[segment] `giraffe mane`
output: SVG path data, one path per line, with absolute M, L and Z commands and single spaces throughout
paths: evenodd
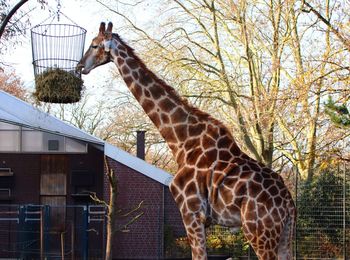
M 174 98 L 175 98 L 182 103 L 188 108 L 195 114 L 201 118 L 206 118 L 213 122 L 222 128 L 226 130 L 227 134 L 234 140 L 234 139 L 231 133 L 225 124 L 224 124 L 219 120 L 216 119 L 206 112 L 203 111 L 189 103 L 188 99 L 185 98 L 179 95 L 177 91 L 163 80 L 161 79 L 145 65 L 141 58 L 136 54 L 135 55 L 135 50 L 126 43 L 117 33 L 112 33 L 112 37 L 118 40 L 127 50 L 133 57 L 136 61 L 138 61 L 141 66 L 141 68 L 147 72 L 153 79 L 165 89 L 168 93 L 172 94 Z
M 118 34 L 114 33 L 113 32 L 113 37 L 117 39 L 120 42 L 126 47 L 127 51 L 130 52 L 135 60 L 138 61 L 141 66 L 141 68 L 145 70 L 152 78 L 166 90 L 173 95 L 177 99 L 182 102 L 187 106 L 191 108 L 193 108 L 193 106 L 189 104 L 188 100 L 187 99 L 180 96 L 174 88 L 168 85 L 165 81 L 161 79 L 145 65 L 141 58 L 136 54 L 135 53 L 134 49 L 127 44 L 126 43 Z

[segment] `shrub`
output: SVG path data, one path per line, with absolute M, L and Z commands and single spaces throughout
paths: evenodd
M 298 224 L 297 228 L 298 242 L 298 255 L 305 257 L 315 257 L 326 256 L 330 258 L 338 257 L 341 252 L 341 248 L 343 241 L 343 217 L 343 203 L 347 198 L 343 198 L 343 189 L 349 190 L 349 183 L 345 184 L 344 179 L 341 175 L 328 170 L 322 172 L 311 182 L 307 182 L 300 185 L 300 194 L 298 197 Z M 349 223 L 349 216 L 347 213 L 346 219 L 346 223 Z

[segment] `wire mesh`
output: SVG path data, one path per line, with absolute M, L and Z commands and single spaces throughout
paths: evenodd
M 59 68 L 68 72 L 74 73 L 76 76 L 80 76 L 80 72 L 75 71 L 76 66 L 82 57 L 83 55 L 86 32 L 86 30 L 80 26 L 69 24 L 40 24 L 32 28 L 31 33 L 34 74 L 36 76 L 51 68 Z
M 346 259 L 349 254 L 349 199 L 350 189 L 348 176 L 345 170 L 333 173 L 331 172 L 324 172 L 312 182 L 306 182 L 300 181 L 298 185 L 297 196 L 298 214 L 297 221 L 296 244 L 296 259 Z
M 0 258 L 16 258 L 39 259 L 41 247 L 46 256 L 59 257 L 63 254 L 66 259 L 102 259 L 106 236 L 105 231 L 106 226 L 105 211 L 102 206 L 66 206 L 62 209 L 65 213 L 64 224 L 60 229 L 56 229 L 54 214 L 58 214 L 59 207 L 51 207 L 27 205 L 0 205 Z M 296 187 L 296 199 L 298 211 L 297 226 L 295 244 L 295 259 L 349 259 L 350 251 L 350 210 L 350 173 L 345 168 L 334 173 L 326 172 L 317 177 L 313 182 L 298 181 Z M 145 215 L 128 229 L 118 233 L 116 247 L 119 256 L 125 250 L 124 258 L 139 254 L 147 257 L 147 253 L 170 259 L 175 258 L 183 258 L 190 259 L 191 253 L 186 237 L 186 233 L 180 217 L 173 211 L 167 214 L 159 207 L 149 205 L 143 209 Z M 228 228 L 216 226 L 207 229 L 208 255 L 218 257 L 219 255 L 230 256 L 234 259 L 256 259 L 254 252 L 246 242 L 242 233 L 232 234 Z M 140 241 L 147 241 L 146 247 L 141 250 Z M 39 221 L 43 215 L 44 221 Z M 45 244 L 39 244 L 42 240 Z M 40 223 L 45 223 L 42 227 Z
M 19 214 L 20 210 L 19 206 L 7 205 L 0 205 L 0 257 L 15 257 L 17 249 L 20 245 L 18 239 L 20 233 L 18 232 L 19 228 Z
M 295 235 L 293 253 L 293 259 L 315 259 L 319 260 L 332 259 L 350 259 L 350 176 L 349 167 L 348 165 L 341 168 L 323 172 L 315 177 L 313 181 L 309 182 L 302 180 L 295 179 L 295 186 L 290 182 L 288 186 L 293 194 L 297 207 L 297 225 Z M 242 259 L 253 260 L 257 259 L 253 250 L 247 243 L 242 233 L 231 234 L 228 228 L 217 226 L 211 226 L 207 231 L 207 247 L 208 255 L 228 255 L 235 259 Z M 190 249 L 188 244 L 183 226 L 169 225 L 165 230 L 165 257 L 169 258 L 182 257 L 190 260 Z M 298 176 L 296 170 L 291 176 Z M 181 232 L 174 232 L 178 230 L 184 230 Z

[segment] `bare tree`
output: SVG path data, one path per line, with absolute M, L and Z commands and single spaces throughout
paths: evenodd
M 7 25 L 11 19 L 15 14 L 28 0 L 20 0 L 7 14 L 3 13 L 1 14 L 1 18 L 0 35 L 0 39 L 1 39 L 5 31 Z M 2 8 L 6 7 L 7 6 L 6 1 L 1 1 L 0 6 L 1 4 Z M 13 30 L 9 29 L 6 31 L 8 35 L 9 35 L 13 34 Z M 21 29 L 17 27 L 17 31 L 18 29 L 20 31 Z M 4 10 L 3 8 L 2 10 Z
M 26 12 L 22 12 L 20 9 L 29 1 L 27 0 L 22 0 L 18 1 L 15 5 L 11 6 L 11 1 L 1 0 L 0 3 L 0 34 L 1 54 L 5 50 L 7 45 L 6 42 L 15 37 L 17 43 L 19 41 L 18 36 L 25 34 L 29 20 Z M 37 0 L 37 5 L 44 9 L 47 4 L 47 0 Z
M 326 14 L 324 15 L 310 4 L 308 1 L 302 0 L 302 3 L 306 8 L 303 9 L 304 12 L 312 12 L 321 22 L 327 26 L 328 30 L 334 34 L 342 43 L 346 49 L 350 52 L 350 35 L 347 35 L 338 28 L 333 24 L 331 22 L 329 14 L 329 1 L 326 1 L 326 5 L 328 6 L 326 12 Z
M 256 159 L 268 165 L 283 166 L 286 158 L 297 167 L 304 178 L 312 178 L 317 167 L 341 141 L 349 137 L 342 131 L 335 133 L 323 110 L 323 101 L 329 94 L 338 100 L 347 96 L 349 92 L 347 85 L 349 81 L 349 53 L 344 51 L 343 47 L 336 44 L 337 35 L 328 27 L 320 27 L 304 9 L 303 1 L 267 0 L 258 2 L 238 0 L 190 0 L 160 1 L 159 7 L 161 16 L 152 18 L 153 27 L 157 27 L 157 32 L 153 32 L 150 27 L 135 24 L 122 8 L 114 8 L 99 0 L 107 9 L 122 18 L 128 26 L 122 28 L 134 37 L 134 45 L 144 60 L 168 82 L 175 87 L 193 103 L 224 121 L 232 130 L 242 148 Z M 339 3 L 331 1 L 320 1 L 319 8 L 324 10 L 326 20 L 331 21 L 333 17 L 341 15 L 335 6 Z M 141 1 L 137 5 L 147 4 L 147 0 Z
M 23 100 L 27 100 L 28 96 L 27 92 L 23 86 L 23 84 L 19 78 L 14 72 L 9 72 L 11 73 L 6 72 L 0 68 L 0 89 Z
M 116 175 L 109 165 L 107 157 L 105 159 L 105 173 L 109 183 L 109 198 L 108 202 L 100 199 L 94 193 L 90 196 L 94 201 L 105 206 L 107 209 L 107 230 L 106 247 L 105 260 L 113 260 L 113 244 L 114 238 L 116 233 L 122 230 L 127 230 L 129 226 L 138 220 L 145 212 L 139 212 L 143 204 L 142 200 L 137 206 L 126 212 L 122 212 L 119 208 L 117 204 L 118 190 L 118 179 Z M 125 223 L 121 225 L 117 225 L 117 220 L 121 218 L 127 219 Z

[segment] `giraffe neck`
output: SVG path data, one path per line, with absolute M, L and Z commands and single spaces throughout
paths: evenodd
M 145 66 L 143 62 L 135 55 L 133 50 L 120 39 L 119 36 L 114 34 L 113 36 L 115 45 L 111 51 L 112 58 L 118 69 L 120 74 L 131 92 L 135 97 L 151 120 L 158 129 L 172 150 L 174 150 L 178 143 L 183 141 L 186 137 L 184 128 L 188 123 L 195 122 L 195 118 L 191 114 L 192 107 L 178 95 L 176 91 L 159 78 Z
M 174 89 L 168 85 L 147 68 L 143 62 L 135 55 L 133 50 L 120 39 L 118 35 L 113 34 L 114 43 L 111 50 L 111 54 L 114 62 L 127 86 L 140 104 L 146 113 L 158 129 L 172 151 L 178 164 L 182 164 L 185 156 L 190 157 L 195 161 L 199 155 L 213 148 L 224 145 L 226 149 L 230 149 L 234 151 L 232 156 L 241 156 L 242 154 L 234 139 L 229 131 L 222 123 L 203 112 L 189 105 L 186 100 L 182 99 Z

